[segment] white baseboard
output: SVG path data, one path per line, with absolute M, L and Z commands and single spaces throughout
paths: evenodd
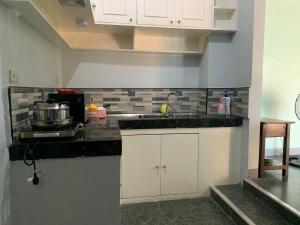
M 282 149 L 278 148 L 273 148 L 271 149 L 266 149 L 265 156 L 281 156 L 282 154 Z M 291 157 L 293 155 L 300 155 L 300 148 L 290 148 L 290 153 Z
M 174 200 L 187 199 L 194 198 L 205 197 L 199 193 L 194 193 L 196 194 L 190 194 L 174 195 L 158 196 L 150 197 L 132 198 L 127 199 L 121 198 L 121 205 L 124 204 L 142 203 L 151 202 L 165 201 Z

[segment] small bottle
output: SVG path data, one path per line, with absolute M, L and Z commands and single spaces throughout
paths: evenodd
M 231 113 L 231 105 L 230 107 L 231 103 L 231 99 L 228 94 L 228 93 L 227 89 L 224 94 L 224 97 L 222 97 L 224 106 L 225 108 L 225 115 L 228 115 L 228 117 Z

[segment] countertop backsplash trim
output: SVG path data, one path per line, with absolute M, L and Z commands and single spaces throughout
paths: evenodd
M 84 88 L 76 89 L 80 92 L 85 94 L 85 103 L 94 103 L 110 105 L 110 113 L 115 113 L 119 114 L 126 113 L 158 113 L 160 108 L 161 103 L 165 102 L 168 94 L 172 91 L 178 92 L 179 100 L 177 102 L 175 97 L 170 98 L 172 105 L 172 110 L 178 112 L 186 112 L 199 113 L 216 114 L 220 97 L 224 96 L 224 91 L 228 90 L 229 95 L 232 99 L 231 110 L 233 115 L 244 117 L 248 117 L 248 110 L 249 88 L 210 88 L 206 89 L 194 88 L 128 88 L 124 89 L 120 88 L 91 88 Z M 48 94 L 57 90 L 53 88 L 17 87 L 8 87 L 9 95 L 12 135 L 13 140 L 16 140 L 19 135 L 20 130 L 29 126 L 32 115 L 32 109 L 34 101 L 45 100 L 48 98 Z

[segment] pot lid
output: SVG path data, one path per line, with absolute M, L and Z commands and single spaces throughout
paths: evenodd
M 38 101 L 34 102 L 34 106 L 33 109 L 38 110 L 67 110 L 71 108 L 65 103 L 57 103 L 52 100 L 48 100 L 46 101 Z

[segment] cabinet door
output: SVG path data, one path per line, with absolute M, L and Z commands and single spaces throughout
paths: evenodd
M 213 0 L 175 0 L 176 2 L 176 26 L 188 27 L 199 28 L 210 28 L 212 25 Z
M 188 194 L 197 192 L 197 182 L 198 160 L 198 134 L 168 134 L 162 136 L 161 176 L 161 191 L 162 195 L 179 194 Z
M 135 25 L 135 13 L 136 9 L 135 0 L 91 0 L 91 5 L 93 13 L 95 23 L 102 23 L 123 24 L 129 25 L 131 24 Z
M 208 128 L 206 129 L 201 129 L 199 136 L 199 157 L 198 186 L 198 190 L 201 195 L 209 195 L 209 186 L 232 184 L 241 182 L 241 138 L 242 131 L 238 128 Z
M 164 26 L 173 26 L 175 17 L 175 4 L 174 0 L 137 0 L 137 10 L 138 24 L 143 25 Z
M 140 135 L 136 136 L 122 136 L 122 176 L 121 180 L 122 184 L 122 198 L 128 198 L 143 197 L 156 196 L 160 195 L 160 155 L 161 135 Z

